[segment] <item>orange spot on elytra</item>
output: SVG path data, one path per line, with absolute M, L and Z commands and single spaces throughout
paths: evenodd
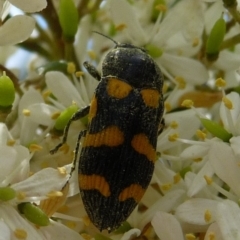
M 141 133 L 134 136 L 131 142 L 131 144 L 135 151 L 146 156 L 150 161 L 155 162 L 156 160 L 156 152 L 154 148 L 149 141 L 148 137 L 145 134 Z
M 127 97 L 132 89 L 132 87 L 128 84 L 125 82 L 114 78 L 110 78 L 108 81 L 107 90 L 109 96 L 114 97 L 120 99 Z
M 95 96 L 92 98 L 92 99 L 89 112 L 89 118 L 88 116 L 89 120 L 90 121 L 91 121 L 93 117 L 94 118 L 96 116 L 97 110 L 97 100 Z
M 123 143 L 124 141 L 124 135 L 122 131 L 116 126 L 110 126 L 97 133 L 92 134 L 88 133 L 87 134 L 83 143 L 83 147 L 89 147 L 87 146 L 98 147 L 104 145 L 111 147 L 114 147 L 119 145 Z
M 103 196 L 108 197 L 111 195 L 110 188 L 108 183 L 104 177 L 99 175 L 94 174 L 90 175 L 79 174 L 79 186 L 81 190 L 98 190 Z
M 142 188 L 142 186 L 138 184 L 131 184 L 130 186 L 124 189 L 123 190 L 119 195 L 119 201 L 124 201 L 130 198 L 134 198 L 134 200 L 138 203 L 141 199 L 144 194 L 146 189 Z
M 141 93 L 143 100 L 147 106 L 151 107 L 156 108 L 160 105 L 159 104 L 160 95 L 158 91 L 154 89 L 145 89 L 141 90 Z

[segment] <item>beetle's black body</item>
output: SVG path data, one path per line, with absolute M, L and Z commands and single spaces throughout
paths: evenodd
M 163 79 L 159 68 L 150 56 L 142 49 L 129 44 L 118 44 L 105 57 L 102 64 L 102 75 L 98 86 L 90 106 L 89 117 L 89 124 L 87 128 L 80 155 L 79 170 L 79 184 L 81 196 L 87 213 L 93 224 L 100 230 L 106 229 L 110 232 L 120 226 L 121 223 L 126 220 L 138 203 L 150 183 L 154 168 L 154 163 L 156 156 L 156 145 L 159 125 L 162 118 L 164 108 L 163 103 L 162 91 Z M 90 64 L 84 63 L 92 76 L 99 76 Z M 73 116 L 70 122 L 83 116 L 81 110 Z

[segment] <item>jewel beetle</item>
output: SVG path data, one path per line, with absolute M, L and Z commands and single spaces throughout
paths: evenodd
M 69 121 L 65 128 L 62 142 L 53 149 L 51 153 L 55 152 L 66 142 L 68 131 L 72 121 L 76 121 L 88 114 L 89 123 L 85 131 L 80 132 L 77 143 L 73 165 L 73 172 L 79 155 L 79 161 L 78 174 L 80 194 L 86 211 L 92 223 L 101 231 L 106 229 L 110 232 L 116 229 L 127 219 L 139 202 L 144 194 L 151 180 L 154 169 L 154 163 L 156 160 L 156 146 L 159 129 L 164 109 L 163 94 L 162 96 L 163 76 L 158 66 L 145 49 L 126 43 L 119 43 L 109 38 L 116 44 L 114 48 L 107 53 L 102 63 L 102 71 L 100 75 L 94 66 L 85 61 L 84 65 L 87 70 L 99 83 L 89 106 L 76 112 Z M 79 153 L 80 140 L 81 142 L 81 152 Z

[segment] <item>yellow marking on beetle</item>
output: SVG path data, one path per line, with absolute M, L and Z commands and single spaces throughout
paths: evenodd
M 91 121 L 93 117 L 94 118 L 96 116 L 97 112 L 97 100 L 95 96 L 92 98 L 90 109 L 89 112 L 89 118 L 88 116 L 89 120 L 90 121 Z
M 108 81 L 107 91 L 109 96 L 114 97 L 120 99 L 124 98 L 128 96 L 132 89 L 132 87 L 128 84 L 123 81 L 114 78 L 110 78 Z
M 154 148 L 149 141 L 148 137 L 145 134 L 141 133 L 134 136 L 131 142 L 131 144 L 135 151 L 136 151 L 141 154 L 145 155 L 150 161 L 155 162 L 156 160 L 156 152 Z
M 111 194 L 109 185 L 105 178 L 102 176 L 94 174 L 90 175 L 79 174 L 79 186 L 81 190 L 97 190 L 105 197 L 109 197 Z
M 132 184 L 128 187 L 127 187 L 124 189 L 122 191 L 119 195 L 119 201 L 124 201 L 130 198 L 132 198 L 138 203 L 141 199 L 144 194 L 146 189 L 142 188 L 143 187 L 138 184 Z
M 141 93 L 143 100 L 147 106 L 155 108 L 158 108 L 159 106 L 160 95 L 158 91 L 154 89 L 144 89 L 140 91 L 142 92 Z
M 103 145 L 110 146 L 108 147 L 113 147 L 121 145 L 124 141 L 124 135 L 122 131 L 116 126 L 110 126 L 97 133 L 92 134 L 88 133 L 87 134 L 83 143 L 83 147 L 87 147 L 90 146 L 95 147 L 99 147 Z

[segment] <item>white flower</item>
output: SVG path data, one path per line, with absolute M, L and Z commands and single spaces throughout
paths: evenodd
M 13 45 L 26 40 L 29 37 L 33 30 L 35 26 L 35 21 L 32 17 L 24 15 L 17 15 L 13 17 L 12 17 L 5 22 L 0 26 L 0 46 L 11 45 Z M 46 0 L 24 0 L 20 1 L 14 0 L 4 1 L 6 0 L 1 0 L 0 3 L 0 17 L 1 21 L 3 21 L 7 15 L 10 9 L 10 7 L 9 3 L 13 4 L 14 5 L 24 11 L 29 13 L 36 12 L 41 10 L 47 6 L 47 4 Z
M 149 27 L 150 18 L 144 22 L 140 21 L 134 10 L 134 4 L 130 5 L 126 0 L 110 0 L 110 9 L 112 18 L 116 26 L 124 25 L 123 33 L 134 45 L 141 46 L 147 44 L 151 44 L 155 46 L 163 52 L 161 56 L 155 59 L 155 60 L 159 65 L 164 74 L 166 74 L 172 79 L 177 76 L 182 76 L 188 83 L 201 84 L 208 80 L 208 74 L 204 66 L 194 59 L 188 58 L 191 56 L 199 49 L 193 46 L 193 41 L 197 39 L 199 40 L 203 30 L 203 10 L 202 1 L 198 0 L 194 2 L 190 0 L 184 0 L 177 4 L 168 11 L 166 13 L 166 17 L 159 23 L 163 15 L 160 14 L 154 26 Z M 147 6 L 153 2 L 149 1 L 141 5 L 144 10 L 145 15 L 145 9 L 148 10 L 148 16 L 152 6 Z

